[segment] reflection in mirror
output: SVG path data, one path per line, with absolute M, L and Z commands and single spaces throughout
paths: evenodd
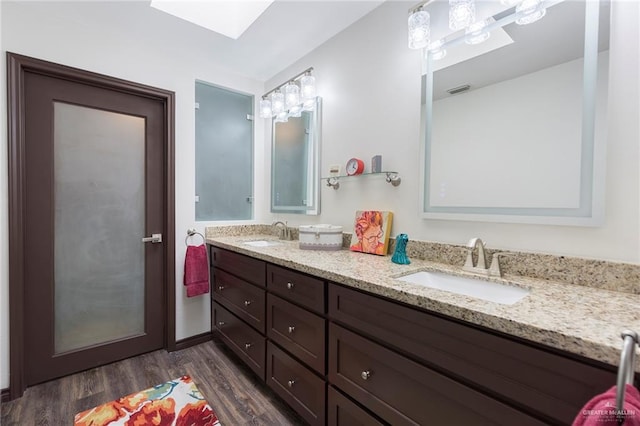
M 423 78 L 423 94 L 422 135 L 425 141 L 423 217 L 430 218 L 593 226 L 601 223 L 603 211 L 604 147 L 608 73 L 609 26 L 609 3 L 605 1 L 564 1 L 548 6 L 545 18 L 529 25 L 516 25 L 513 7 L 489 17 L 491 36 L 485 43 L 474 45 L 465 44 L 464 34 L 455 33 L 445 39 L 446 56 L 438 62 L 427 54 L 426 72 Z
M 314 111 L 302 111 L 301 117 L 289 117 L 287 122 L 277 122 L 273 119 L 272 135 L 271 212 L 278 213 L 292 213 L 312 215 L 320 214 L 319 195 L 319 156 L 321 117 L 321 99 L 317 96 Z

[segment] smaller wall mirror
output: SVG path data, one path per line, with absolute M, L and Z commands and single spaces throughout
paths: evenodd
M 273 118 L 272 133 L 271 195 L 271 213 L 285 213 L 315 215 L 320 213 L 319 187 L 320 179 L 319 175 L 320 165 L 319 153 L 321 136 L 321 100 L 318 96 L 314 111 L 302 111 L 301 117 L 289 117 L 287 122 L 277 122 Z

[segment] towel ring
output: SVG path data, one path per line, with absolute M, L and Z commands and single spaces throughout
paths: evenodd
M 626 330 L 622 332 L 621 336 L 623 340 L 623 348 L 621 354 L 620 363 L 617 377 L 616 396 L 616 409 L 619 414 L 624 408 L 625 386 L 627 384 L 633 385 L 634 379 L 636 360 L 636 346 L 639 342 L 639 337 L 637 333 L 629 330 Z
M 206 241 L 206 240 L 203 234 L 199 232 L 198 232 L 194 229 L 192 228 L 187 230 L 187 235 L 185 238 L 185 245 L 188 246 L 189 246 L 189 241 L 188 243 L 189 238 L 195 235 L 199 235 L 202 239 L 203 241 L 203 245 Z

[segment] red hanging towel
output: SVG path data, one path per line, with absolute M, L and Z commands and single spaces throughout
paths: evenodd
M 183 283 L 186 287 L 187 297 L 192 297 L 208 293 L 209 291 L 209 267 L 207 257 L 206 245 L 194 246 L 189 245 L 187 248 L 185 260 L 184 279 Z
M 583 408 L 578 414 L 573 422 L 573 426 L 619 426 L 618 418 L 624 419 L 623 425 L 628 426 L 636 426 L 640 425 L 640 393 L 634 386 L 627 384 L 625 387 L 625 395 L 623 409 L 621 413 L 616 412 L 616 385 L 606 392 L 592 398 Z M 619 417 L 615 414 L 621 414 Z

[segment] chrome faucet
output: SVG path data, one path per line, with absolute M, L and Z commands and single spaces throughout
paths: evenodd
M 486 264 L 485 249 L 485 245 L 480 238 L 472 238 L 467 245 L 467 257 L 463 269 L 465 271 L 483 275 L 489 275 L 489 270 Z M 474 265 L 473 258 L 473 253 L 477 247 L 478 249 L 477 261 Z
M 284 226 L 280 229 L 279 234 L 279 239 L 282 240 L 292 240 L 292 236 L 290 228 L 288 227 L 286 222 L 278 221 L 272 224 L 273 227 L 277 229 L 278 225 Z

